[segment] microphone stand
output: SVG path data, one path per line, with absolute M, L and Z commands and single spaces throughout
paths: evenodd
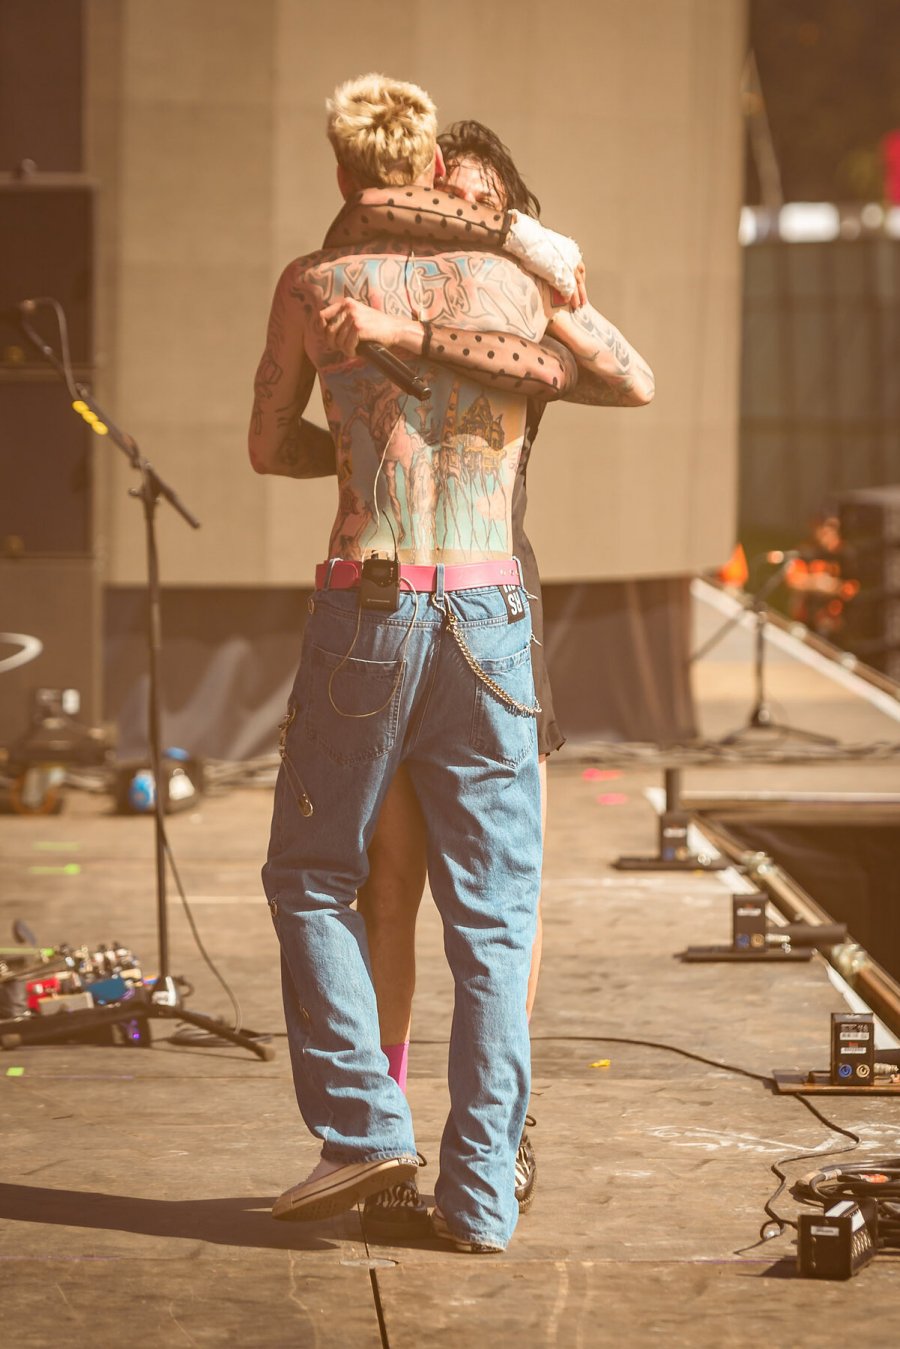
M 723 746 L 737 744 L 749 733 L 759 731 L 771 731 L 821 745 L 834 745 L 839 742 L 833 737 L 793 727 L 775 720 L 765 690 L 765 632 L 768 620 L 767 599 L 781 582 L 787 569 L 799 554 L 795 550 L 783 553 L 781 561 L 759 590 L 751 596 L 750 608 L 755 617 L 754 650 L 754 677 L 755 703 L 744 726 L 721 737 L 717 743 Z M 725 623 L 716 633 L 691 656 L 691 662 L 698 660 L 724 638 L 740 621 L 747 609 L 743 609 Z
M 727 867 L 728 863 L 704 853 L 692 854 L 688 842 L 689 812 L 682 808 L 680 786 L 681 770 L 666 768 L 665 773 L 665 807 L 659 818 L 659 853 L 655 856 L 620 856 L 612 865 L 620 871 L 679 871 L 718 870 Z M 751 598 L 751 609 L 755 616 L 754 672 L 755 703 L 746 724 L 714 742 L 722 746 L 738 744 L 748 733 L 763 730 L 777 732 L 824 745 L 837 744 L 834 738 L 791 727 L 774 720 L 765 692 L 765 630 L 768 619 L 767 597 L 776 589 L 790 563 L 799 555 L 795 552 L 787 552 L 774 572 Z M 743 607 L 730 618 L 690 657 L 691 664 L 718 644 L 743 618 L 747 607 Z
M 159 676 L 161 645 L 161 615 L 158 549 L 154 522 L 159 498 L 166 500 L 191 528 L 199 528 L 199 522 L 140 452 L 134 438 L 115 424 L 85 386 L 72 379 L 69 371 L 24 316 L 34 311 L 34 301 L 21 304 L 19 322 L 29 341 L 62 378 L 70 392 L 78 395 L 72 406 L 100 435 L 107 435 L 125 455 L 133 469 L 140 474 L 140 486 L 129 489 L 129 494 L 142 502 L 145 524 L 148 594 L 148 736 L 151 766 L 155 785 L 154 802 L 158 949 L 158 974 L 148 993 L 139 989 L 133 997 L 105 1007 L 72 1011 L 62 1016 L 25 1018 L 15 1024 L 15 1033 L 23 1044 L 70 1037 L 71 1033 L 122 1022 L 128 1027 L 126 1039 L 136 1043 L 150 1043 L 130 1027 L 153 1018 L 181 1020 L 247 1049 L 263 1060 L 272 1060 L 275 1052 L 271 1045 L 261 1042 L 254 1031 L 232 1029 L 215 1018 L 185 1010 L 177 983 L 170 973 L 166 873 L 167 838 L 165 833 L 160 740 L 160 701 Z M 4 1024 L 4 1044 L 13 1024 Z

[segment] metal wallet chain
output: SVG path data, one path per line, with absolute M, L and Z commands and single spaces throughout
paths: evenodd
M 292 703 L 289 707 L 279 726 L 279 755 L 287 777 L 290 779 L 299 811 L 305 818 L 311 816 L 314 810 L 312 802 L 287 752 L 287 739 L 288 733 L 297 713 L 296 705 Z
M 543 710 L 537 700 L 532 707 L 517 700 L 510 695 L 483 670 L 468 646 L 459 628 L 457 619 L 448 606 L 446 610 L 446 616 L 448 627 L 469 667 L 479 680 L 486 685 L 499 700 L 522 715 L 535 717 Z

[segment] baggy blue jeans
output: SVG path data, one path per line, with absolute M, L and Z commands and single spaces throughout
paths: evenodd
M 263 881 L 282 949 L 283 993 L 295 1089 L 301 1114 L 328 1159 L 345 1162 L 415 1153 L 411 1113 L 382 1052 L 363 918 L 351 907 L 368 873 L 367 851 L 384 797 L 399 763 L 406 763 L 427 824 L 429 883 L 443 923 L 444 945 L 456 988 L 449 1057 L 450 1112 L 443 1135 L 436 1199 L 454 1233 L 505 1247 L 518 1219 L 513 1168 L 531 1086 L 526 993 L 539 893 L 542 843 L 535 719 L 510 707 L 472 671 L 446 623 L 448 606 L 480 667 L 505 692 L 524 706 L 533 705 L 529 605 L 519 589 L 523 619 L 515 622 L 498 587 L 443 594 L 440 579 L 434 595 L 402 593 L 396 613 L 359 611 L 357 590 L 316 591 L 289 708 Z

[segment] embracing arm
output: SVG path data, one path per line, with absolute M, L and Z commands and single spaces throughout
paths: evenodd
M 391 348 L 400 356 L 412 356 L 447 365 L 471 379 L 489 387 L 545 399 L 556 399 L 573 390 L 579 372 L 574 356 L 560 343 L 538 343 L 511 333 L 482 332 L 450 325 L 425 323 L 415 319 L 392 316 L 346 296 L 324 308 L 319 316 L 327 326 L 329 337 L 345 355 L 353 357 L 358 341 L 374 341 Z
M 273 298 L 268 327 L 266 347 L 254 380 L 254 400 L 248 437 L 248 445 L 251 464 L 257 473 L 303 478 L 334 471 L 332 446 L 332 468 L 323 467 L 323 444 L 319 439 L 302 433 L 301 415 L 308 402 L 316 372 L 305 350 L 302 311 L 292 289 L 293 264 L 281 275 Z
M 466 201 L 443 188 L 394 187 L 366 189 L 349 199 L 329 230 L 324 243 L 325 248 L 338 247 L 382 234 L 401 239 L 411 248 L 418 239 L 449 248 L 461 247 L 502 251 L 517 259 L 533 275 L 548 282 L 573 304 L 582 304 L 586 299 L 580 250 L 574 241 L 547 228 L 540 222 L 515 209 L 502 211 L 484 203 Z
M 556 311 L 549 324 L 548 332 L 565 344 L 573 353 L 579 365 L 578 384 L 564 395 L 565 401 L 604 406 L 622 407 L 641 406 L 650 402 L 654 394 L 654 378 L 650 367 L 614 326 L 588 303 L 574 311 L 563 309 Z
M 568 401 L 601 406 L 630 406 L 648 403 L 653 395 L 652 371 L 611 324 L 587 303 L 583 264 L 579 261 L 572 272 L 573 312 L 557 311 L 548 332 L 561 341 L 565 352 L 548 355 L 548 348 L 516 349 L 519 360 L 511 362 L 510 349 L 485 336 L 479 343 L 463 340 L 468 334 L 433 328 L 429 355 L 462 369 L 475 380 L 549 399 L 563 397 Z M 581 256 L 575 244 L 530 220 L 477 203 L 464 202 L 439 189 L 415 188 L 366 189 L 348 202 L 325 239 L 328 246 L 359 241 L 378 234 L 400 237 L 412 245 L 418 237 L 452 246 L 499 249 L 515 252 L 526 268 L 559 285 L 560 270 Z M 423 326 L 412 321 L 403 334 L 387 335 L 357 331 L 356 339 L 368 337 L 412 355 L 423 355 Z M 513 226 L 524 231 L 519 249 L 509 237 Z M 570 364 L 569 351 L 578 360 L 577 385 Z M 552 264 L 546 269 L 539 265 L 539 257 Z M 356 344 L 343 348 L 351 355 Z
M 463 241 L 473 248 L 503 249 L 511 222 L 507 213 L 492 206 L 464 201 L 441 188 L 405 187 L 368 188 L 350 198 L 330 227 L 323 244 L 325 248 L 338 247 L 381 234 L 392 235 L 411 243 L 421 239 L 440 242 L 455 248 Z

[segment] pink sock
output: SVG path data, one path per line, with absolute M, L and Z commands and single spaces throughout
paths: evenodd
M 406 1089 L 409 1045 L 410 1041 L 407 1040 L 399 1044 L 393 1045 L 381 1045 L 382 1051 L 386 1054 L 389 1064 L 389 1076 L 393 1078 L 405 1094 Z

